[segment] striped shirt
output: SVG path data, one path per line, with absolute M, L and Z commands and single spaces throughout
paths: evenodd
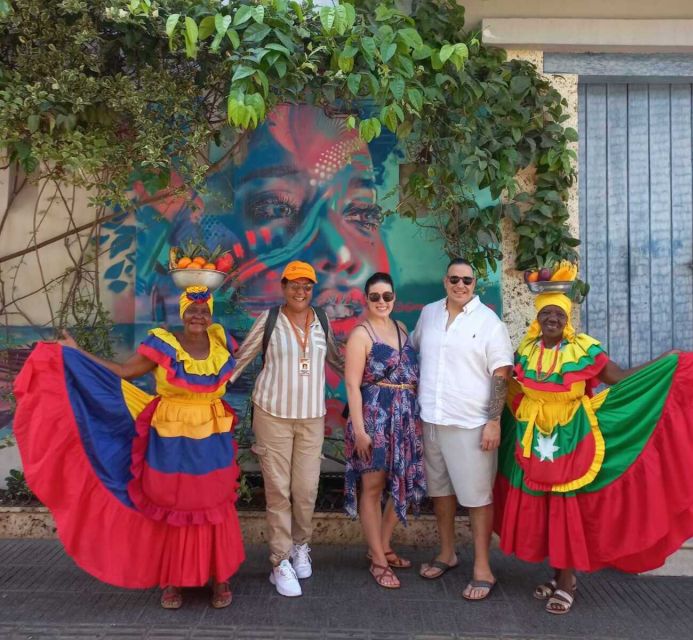
M 326 414 L 325 397 L 325 365 L 326 361 L 343 376 L 344 361 L 338 350 L 332 331 L 326 337 L 315 312 L 309 328 L 310 337 L 307 346 L 306 356 L 310 361 L 310 375 L 299 374 L 299 359 L 303 357 L 302 348 L 286 315 L 280 311 L 267 348 L 264 365 L 256 380 L 252 400 L 260 408 L 276 417 L 292 419 L 308 419 L 321 417 Z M 264 311 L 256 320 L 235 355 L 237 363 L 230 381 L 235 381 L 246 366 L 250 364 L 262 350 L 264 330 L 269 311 Z M 301 337 L 304 328 L 295 327 Z

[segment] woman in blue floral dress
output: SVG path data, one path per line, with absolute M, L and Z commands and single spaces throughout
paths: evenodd
M 347 462 L 345 478 L 345 510 L 354 518 L 357 514 L 357 486 L 361 480 L 358 513 L 369 549 L 370 571 L 377 583 L 384 588 L 399 588 L 401 583 L 391 568 L 409 568 L 412 562 L 398 556 L 391 548 L 391 538 L 398 519 L 406 526 L 406 514 L 410 504 L 416 514 L 426 491 L 423 462 L 422 430 L 417 399 L 419 370 L 416 351 L 410 343 L 404 326 L 390 318 L 396 297 L 390 274 L 376 272 L 366 283 L 367 310 L 363 322 L 352 331 L 346 346 L 345 375 L 350 414 L 345 431 L 345 454 Z M 384 511 L 382 507 L 384 491 L 387 498 Z

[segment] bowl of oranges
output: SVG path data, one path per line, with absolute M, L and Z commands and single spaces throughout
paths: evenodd
M 220 287 L 227 278 L 234 265 L 233 257 L 230 252 L 222 252 L 220 245 L 210 252 L 203 244 L 189 241 L 182 247 L 171 247 L 169 254 L 169 271 L 176 287 L 184 290 L 191 286 L 205 286 L 211 291 Z

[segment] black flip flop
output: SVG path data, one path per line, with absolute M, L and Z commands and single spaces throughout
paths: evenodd
M 451 565 L 442 561 L 434 559 L 430 562 L 426 564 L 428 568 L 435 568 L 440 570 L 441 572 L 434 576 L 428 576 L 423 573 L 421 568 L 419 574 L 423 579 L 433 580 L 441 578 L 446 572 L 455 568 L 459 565 L 459 560 L 455 565 Z
M 462 594 L 465 599 L 471 601 L 480 601 L 486 599 L 490 594 L 493 589 L 497 583 L 496 581 L 491 582 L 484 580 L 471 580 L 466 586 L 464 591 L 467 591 L 469 588 L 474 589 L 487 589 L 486 594 L 479 598 L 472 598 Z

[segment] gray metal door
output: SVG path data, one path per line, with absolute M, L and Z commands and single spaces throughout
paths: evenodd
M 608 83 L 579 84 L 579 171 L 582 271 L 592 287 L 582 311 L 582 330 L 605 343 L 612 359 L 623 366 L 639 364 L 673 347 L 693 351 L 693 183 L 692 160 L 692 84 L 630 84 Z

